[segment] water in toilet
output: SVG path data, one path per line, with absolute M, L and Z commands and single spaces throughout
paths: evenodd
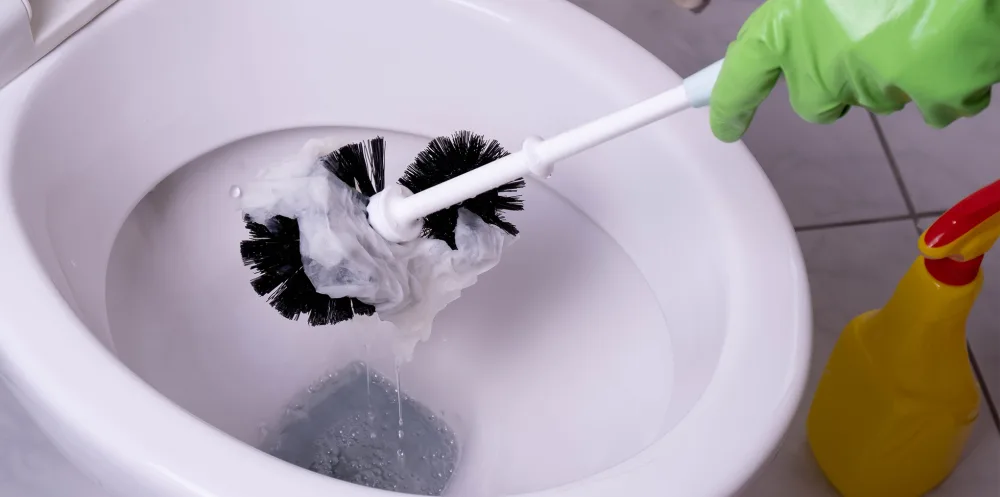
M 283 460 L 318 473 L 346 481 L 381 489 L 421 495 L 441 495 L 456 467 L 459 451 L 455 436 L 449 427 L 426 407 L 404 394 L 384 376 L 370 370 L 365 363 L 355 362 L 313 386 L 287 410 L 284 417 L 262 446 L 263 450 Z

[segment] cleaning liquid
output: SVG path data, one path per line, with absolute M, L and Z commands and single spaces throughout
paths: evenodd
M 427 408 L 401 393 L 399 388 L 363 363 L 353 363 L 318 385 L 282 420 L 264 445 L 264 451 L 287 462 L 326 476 L 374 488 L 421 495 L 442 495 L 458 463 L 459 451 L 453 431 Z M 405 414 L 408 423 L 406 437 L 400 437 L 399 422 Z
M 913 497 L 925 494 L 946 479 L 958 462 L 980 409 L 979 391 L 966 347 L 965 324 L 984 280 L 979 265 L 1000 234 L 1000 180 L 967 197 L 939 218 L 919 239 L 921 255 L 914 261 L 884 308 L 861 314 L 847 325 L 833 351 L 816 390 L 807 422 L 807 436 L 815 458 L 831 483 L 844 497 Z
M 371 382 L 370 367 L 368 363 L 370 359 L 370 347 L 368 343 L 365 343 L 365 364 L 366 386 L 367 397 L 368 399 L 369 412 L 371 415 L 371 393 L 370 388 Z
M 365 369 L 366 395 L 368 407 L 367 416 L 368 422 L 370 426 L 374 426 L 375 420 L 375 416 L 371 400 L 371 370 L 369 365 L 370 355 L 370 346 L 366 341 L 365 346 L 365 361 L 364 365 Z M 373 429 L 370 433 L 370 438 L 374 439 L 378 437 L 376 433 Z
M 400 369 L 400 364 L 398 358 L 395 362 L 395 379 L 396 383 L 395 387 L 396 393 L 396 401 L 398 412 L 398 430 L 397 434 L 399 439 L 402 440 L 404 436 L 403 427 L 402 405 L 401 394 Z M 402 458 L 406 455 L 401 447 L 397 452 L 398 457 Z

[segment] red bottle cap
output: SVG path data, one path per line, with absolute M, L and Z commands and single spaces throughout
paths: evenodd
M 933 223 L 921 236 L 921 250 L 925 256 L 925 265 L 931 276 L 941 283 L 957 286 L 972 283 L 977 277 L 985 252 L 990 249 L 1000 234 L 1000 181 L 996 181 L 970 195 L 956 204 Z

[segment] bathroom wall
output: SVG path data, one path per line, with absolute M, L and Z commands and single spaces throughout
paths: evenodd
M 1000 103 L 973 119 L 959 121 L 943 131 L 928 128 L 914 108 L 879 118 L 857 108 L 833 125 L 804 124 L 791 110 L 786 89 L 781 83 L 762 106 L 744 141 L 777 189 L 799 234 L 812 286 L 815 321 L 814 363 L 807 400 L 840 330 L 855 314 L 883 305 L 916 254 L 916 238 L 942 211 L 976 189 L 1000 178 Z M 635 40 L 684 77 L 723 56 L 729 41 L 734 38 L 745 19 L 764 0 L 716 0 L 696 15 L 669 0 L 571 0 Z M 1000 254 L 992 254 L 983 266 L 987 281 L 968 325 L 968 341 L 981 383 L 984 401 L 980 418 L 963 462 L 950 479 L 931 495 L 948 497 L 998 495 L 1000 482 L 1000 422 L 994 400 L 1000 401 Z M 803 434 L 805 402 L 775 460 L 746 491 L 752 497 L 780 495 L 835 496 L 812 459 Z

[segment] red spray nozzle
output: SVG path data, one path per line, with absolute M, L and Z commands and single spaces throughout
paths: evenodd
M 1000 235 L 1000 179 L 968 196 L 956 204 L 933 223 L 922 235 L 919 242 L 920 249 L 926 260 L 926 266 L 930 274 L 940 282 L 951 285 L 964 285 L 973 282 L 978 274 L 983 255 L 989 250 Z

